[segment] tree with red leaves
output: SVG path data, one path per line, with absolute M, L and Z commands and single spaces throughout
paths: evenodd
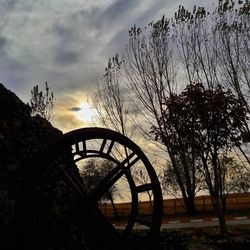
M 164 114 L 161 118 L 161 128 L 153 128 L 157 140 L 161 140 L 167 147 L 171 149 L 169 152 L 172 162 L 177 162 L 178 158 L 184 159 L 181 162 L 187 162 L 188 168 L 182 168 L 182 172 L 179 168 L 173 166 L 173 170 L 177 178 L 186 178 L 185 181 L 188 181 L 189 174 L 185 172 L 192 168 L 198 168 L 202 173 L 211 197 L 214 208 L 219 220 L 222 235 L 227 233 L 225 218 L 226 204 L 225 170 L 225 164 L 222 164 L 221 157 L 224 157 L 231 152 L 234 147 L 242 144 L 242 128 L 244 128 L 247 113 L 245 105 L 233 94 L 231 90 L 225 90 L 222 86 L 218 85 L 213 88 L 205 88 L 202 83 L 188 85 L 182 93 L 178 95 L 171 95 L 167 100 L 165 104 Z

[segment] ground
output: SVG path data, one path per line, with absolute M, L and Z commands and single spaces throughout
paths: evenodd
M 190 229 L 166 230 L 161 231 L 161 245 L 160 249 L 163 250 L 169 249 L 167 250 L 206 250 L 204 249 L 215 250 L 223 249 L 232 250 L 239 250 L 250 249 L 250 225 L 241 225 L 239 226 L 228 226 L 229 234 L 227 238 L 221 238 L 218 233 L 218 227 L 203 228 L 195 229 L 190 228 Z

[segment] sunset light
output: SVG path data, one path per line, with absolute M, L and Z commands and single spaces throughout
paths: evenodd
M 80 108 L 82 108 L 76 113 L 79 120 L 84 122 L 91 123 L 89 122 L 94 122 L 96 120 L 97 112 L 95 108 L 91 107 L 88 103 L 84 102 L 80 104 Z
M 0 0 L 0 235 L 0 249 L 75 250 L 109 250 L 218 249 L 249 249 L 250 241 L 250 73 L 250 0 L 136 0 L 52 0 Z

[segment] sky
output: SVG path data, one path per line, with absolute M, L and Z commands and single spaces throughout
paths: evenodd
M 167 17 L 172 17 L 180 4 L 191 9 L 194 4 L 208 6 L 214 1 L 208 0 L 199 1 L 194 0 L 91 0 L 0 0 L 0 82 L 19 96 L 24 102 L 28 102 L 30 97 L 30 91 L 36 83 L 43 89 L 45 81 L 49 84 L 50 90 L 54 92 L 56 98 L 54 115 L 51 121 L 57 127 L 65 132 L 88 125 L 80 113 L 84 110 L 84 104 L 95 89 L 99 78 L 103 73 L 109 57 L 122 50 L 128 39 L 128 29 L 134 25 L 143 27 L 152 21 L 161 19 L 163 14 Z

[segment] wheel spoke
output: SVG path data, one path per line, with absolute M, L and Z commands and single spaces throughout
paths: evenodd
M 107 141 L 107 139 L 104 139 L 100 148 L 99 152 L 102 153 L 104 149 L 105 145 Z
M 53 203 L 61 209 L 61 205 L 60 201 L 65 195 L 69 198 L 76 197 L 73 203 L 69 203 L 70 210 L 65 211 L 65 216 L 68 216 L 67 211 L 81 211 L 80 225 L 77 221 L 77 229 L 82 230 L 81 225 L 88 232 L 97 238 L 105 241 L 110 247 L 104 249 L 131 249 L 131 234 L 137 223 L 148 227 L 148 231 L 143 239 L 148 243 L 157 236 L 160 228 L 162 213 L 162 196 L 159 182 L 156 174 L 152 166 L 145 155 L 138 146 L 126 137 L 112 130 L 100 128 L 84 128 L 67 133 L 50 145 L 36 158 L 37 163 L 39 169 L 28 174 L 29 182 L 33 184 L 38 180 L 38 185 L 42 189 L 34 192 L 34 199 L 37 198 L 37 204 L 33 205 L 34 210 L 39 209 L 37 213 L 33 213 L 29 215 L 39 228 L 39 216 L 41 211 L 41 217 L 46 216 L 49 210 L 45 207 Z M 123 230 L 123 234 L 125 241 L 121 241 L 120 235 L 109 220 L 109 215 L 98 208 L 97 203 L 107 192 L 111 191 L 113 187 L 125 193 L 126 197 L 130 197 L 129 213 L 126 217 L 126 225 Z M 112 162 L 111 166 L 107 164 L 108 171 L 101 176 L 101 180 L 94 176 L 98 182 L 93 190 L 91 186 L 87 189 L 87 182 L 77 171 L 76 167 L 84 168 L 88 158 L 97 158 Z M 149 190 L 154 200 L 147 216 L 140 215 L 139 198 L 141 194 L 144 199 L 144 192 L 148 192 Z M 136 177 L 131 174 L 136 167 L 143 168 L 148 175 L 147 181 L 138 183 Z M 40 193 L 47 190 L 48 186 L 52 186 L 49 191 L 54 195 L 59 195 L 54 201 L 49 195 L 47 200 L 38 199 Z M 52 178 L 48 179 L 53 170 L 48 170 L 48 166 L 54 167 L 55 173 L 59 173 L 59 176 L 54 176 L 56 187 L 45 184 L 51 182 Z M 40 239 L 51 239 L 46 230 L 33 233 L 43 237 Z M 48 229 L 49 227 L 46 222 L 41 221 L 41 228 Z M 90 247 L 98 249 L 93 247 L 95 242 L 90 240 Z M 77 203 L 80 209 L 73 207 Z M 60 225 L 56 225 L 59 231 Z M 102 161 L 96 160 L 98 164 Z M 28 226 L 27 222 L 23 227 Z M 62 188 L 58 185 L 62 183 Z M 128 189 L 131 193 L 126 193 Z M 91 190 L 88 194 L 86 190 Z M 48 210 L 43 211 L 43 207 Z M 32 228 L 26 232 L 32 231 Z M 45 175 L 40 178 L 41 174 Z M 26 201 L 21 204 L 25 205 Z M 121 151 L 122 147 L 125 151 Z M 42 242 L 46 245 L 46 241 Z M 57 188 L 60 189 L 58 193 Z M 109 245 L 107 241 L 111 242 Z
M 109 147 L 107 151 L 108 156 L 111 152 L 113 147 L 113 146 L 115 142 L 113 139 L 110 143 Z
M 144 184 L 136 187 L 136 192 L 138 193 L 145 192 L 149 191 L 153 189 L 152 183 L 146 183 L 148 184 Z
M 109 173 L 89 194 L 90 199 L 93 201 L 97 202 L 109 188 L 117 182 L 122 176 L 123 175 L 140 159 L 137 157 L 133 160 L 130 162 L 129 162 L 135 155 L 135 153 L 133 152 L 122 162 Z

